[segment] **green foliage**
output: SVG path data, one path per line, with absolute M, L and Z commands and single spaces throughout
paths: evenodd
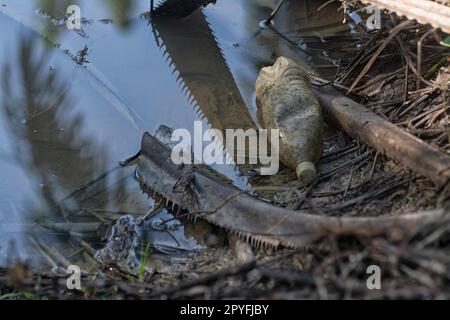
M 450 49 L 450 36 L 447 36 L 445 39 L 440 42 L 441 45 L 447 47 L 449 47 Z
M 139 281 L 143 282 L 145 280 L 146 270 L 146 266 L 149 260 L 149 258 L 151 246 L 149 242 L 146 242 L 144 246 L 144 242 L 142 242 L 142 246 L 140 263 L 138 275 Z

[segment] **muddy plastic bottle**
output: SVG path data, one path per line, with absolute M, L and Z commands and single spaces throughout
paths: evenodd
M 303 68 L 288 58 L 279 57 L 273 66 L 263 68 L 256 82 L 256 100 L 258 108 L 258 118 L 265 129 L 280 129 L 280 135 L 279 158 L 285 165 L 295 170 L 297 176 L 302 183 L 307 184 L 313 181 L 317 173 L 316 165 L 321 156 L 323 144 L 323 119 L 320 105 L 312 90 L 309 75 Z

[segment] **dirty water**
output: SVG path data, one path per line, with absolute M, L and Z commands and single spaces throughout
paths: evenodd
M 82 29 L 77 32 L 66 28 L 63 17 L 68 1 L 25 1 L 3 0 L 0 4 L 0 66 L 1 70 L 0 111 L 0 265 L 22 259 L 42 268 L 66 267 L 74 262 L 87 270 L 96 270 L 94 252 L 103 247 L 112 222 L 126 215 L 137 218 L 157 207 L 156 203 L 142 194 L 133 175 L 133 167 L 119 168 L 118 163 L 139 150 L 142 134 L 146 131 L 153 133 L 162 124 L 175 128 L 193 129 L 195 120 L 202 120 L 205 128 L 249 128 L 257 126 L 254 84 L 261 67 L 271 64 L 278 55 L 287 55 L 313 68 L 326 78 L 333 78 L 339 67 L 339 60 L 332 55 L 352 42 L 348 24 L 342 24 L 343 14 L 332 4 L 317 13 L 317 9 L 326 1 L 291 1 L 283 7 L 273 29 L 260 29 L 259 22 L 270 13 L 274 5 L 270 0 L 245 0 L 221 1 L 182 20 L 153 19 L 149 22 L 140 15 L 149 9 L 149 1 L 70 1 L 80 6 L 83 18 Z M 165 209 L 160 209 L 149 222 L 143 238 L 152 244 L 151 258 L 162 265 L 182 263 L 190 254 L 204 247 L 208 227 L 201 224 L 194 226 L 174 219 L 165 231 L 152 228 L 159 221 L 172 219 L 172 215 Z M 246 177 L 244 167 L 217 165 L 216 169 L 242 188 L 257 184 L 257 180 Z M 332 148 L 333 138 L 326 140 L 326 149 Z

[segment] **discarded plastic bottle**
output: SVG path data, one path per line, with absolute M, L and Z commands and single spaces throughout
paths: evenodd
M 287 166 L 295 170 L 297 176 L 302 183 L 307 184 L 313 181 L 317 173 L 315 165 L 319 160 L 322 152 L 323 142 L 323 121 L 321 108 L 319 103 L 312 91 L 311 82 L 307 71 L 290 59 L 283 57 L 279 57 L 273 66 L 267 67 L 262 69 L 256 82 L 256 100 L 258 108 L 258 117 L 261 124 L 265 129 L 279 129 L 280 135 L 280 160 Z

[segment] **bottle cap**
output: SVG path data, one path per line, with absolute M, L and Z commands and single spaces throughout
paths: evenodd
M 297 165 L 296 170 L 296 174 L 299 180 L 305 184 L 305 185 L 310 183 L 313 181 L 317 174 L 316 169 L 314 163 L 308 161 L 304 161 Z

